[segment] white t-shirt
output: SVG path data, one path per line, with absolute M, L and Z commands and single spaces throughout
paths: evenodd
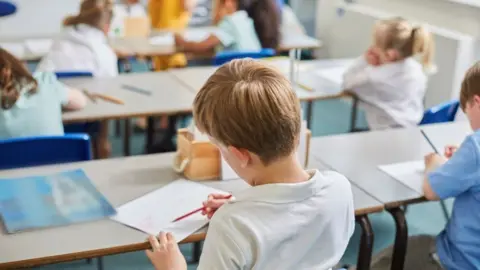
M 323 270 L 330 269 L 338 263 L 341 258 L 354 231 L 354 215 L 353 198 L 350 185 L 347 179 L 338 173 L 328 172 L 310 171 L 311 179 L 305 182 L 292 184 L 268 184 L 250 188 L 235 195 L 235 200 L 221 207 L 215 214 L 210 223 L 198 269 L 204 270 L 245 269 L 271 270 L 294 269 L 308 269 Z
M 85 24 L 78 24 L 80 25 L 66 27 L 60 37 L 54 41 L 49 53 L 42 59 L 37 68 L 37 71 L 49 72 L 66 71 L 85 71 L 92 72 L 95 77 L 113 77 L 118 75 L 117 57 L 115 53 L 108 43 L 107 37 L 101 30 Z
M 371 130 L 375 130 L 396 127 L 403 127 L 416 126 L 421 121 L 424 111 L 423 101 L 427 86 L 427 76 L 418 62 L 412 58 L 408 58 L 400 61 L 379 66 L 372 66 L 368 64 L 363 56 L 356 60 L 352 66 L 348 69 L 344 75 L 344 80 L 343 89 L 349 90 L 353 92 L 363 101 L 362 106 L 365 111 L 368 124 Z
M 142 4 L 138 3 L 132 5 L 118 4 L 114 5 L 113 12 L 113 16 L 110 28 L 109 36 L 114 37 L 119 36 L 123 36 L 124 30 L 125 19 L 129 17 L 146 17 L 147 13 L 145 8 Z

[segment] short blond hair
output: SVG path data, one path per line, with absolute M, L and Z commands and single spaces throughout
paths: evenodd
M 263 163 L 267 165 L 275 160 L 292 154 L 296 148 L 301 126 L 301 115 L 300 103 L 287 78 L 275 69 L 252 59 L 244 59 L 240 60 L 234 60 L 220 67 L 207 81 L 195 97 L 193 108 L 194 121 L 198 129 L 212 137 L 220 143 L 226 146 L 233 146 L 241 149 L 245 149 L 259 156 Z
M 470 102 L 475 95 L 480 96 L 480 62 L 476 62 L 467 72 L 461 86 L 460 97 L 460 105 L 463 111 L 465 110 L 467 103 Z

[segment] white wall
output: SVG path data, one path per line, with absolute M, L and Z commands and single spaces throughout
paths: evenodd
M 25 36 L 34 37 L 49 36 L 57 34 L 60 31 L 62 22 L 67 15 L 76 13 L 79 7 L 81 0 L 12 0 L 17 6 L 17 13 L 11 16 L 0 18 L 0 39 L 10 38 L 27 37 Z

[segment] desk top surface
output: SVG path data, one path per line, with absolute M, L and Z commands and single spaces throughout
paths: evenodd
M 9 235 L 2 232 L 0 236 L 0 267 L 29 266 L 105 255 L 146 249 L 146 234 L 108 219 L 99 221 L 72 225 L 63 227 L 51 228 Z M 7 178 L 47 174 L 65 170 L 83 168 L 99 191 L 116 207 L 159 188 L 175 180 L 181 178 L 170 169 L 174 154 L 158 154 L 96 161 L 2 171 L 2 178 Z M 356 211 L 357 214 L 363 214 L 377 212 L 382 210 L 382 205 L 370 196 L 356 187 L 352 186 Z M 227 181 L 208 181 L 202 183 L 219 189 L 235 193 L 249 187 L 244 181 L 239 179 Z M 203 230 L 184 240 L 187 242 L 200 240 L 204 238 Z M 310 167 L 325 169 L 324 165 L 318 161 L 313 161 Z

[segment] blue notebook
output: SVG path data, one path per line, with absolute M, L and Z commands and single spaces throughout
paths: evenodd
M 112 206 L 98 190 L 93 185 L 82 169 L 67 171 L 51 175 L 9 179 L 0 179 L 0 214 L 3 220 L 7 233 L 13 233 L 28 230 L 47 227 L 58 226 L 101 219 L 115 214 L 116 212 Z

